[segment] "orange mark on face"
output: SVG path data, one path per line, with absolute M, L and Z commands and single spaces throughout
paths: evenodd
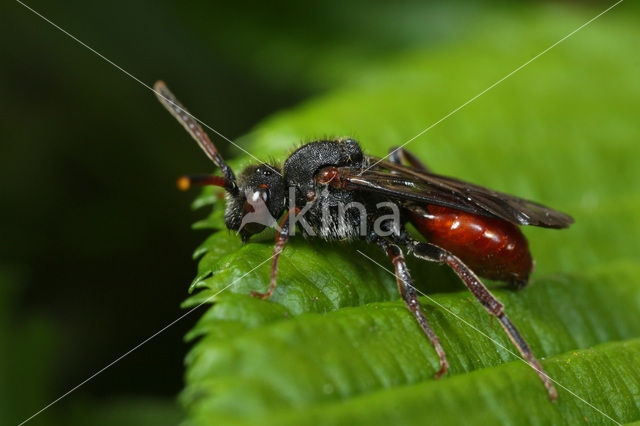
M 179 190 L 184 191 L 188 190 L 191 186 L 189 177 L 183 176 L 178 179 L 176 183 Z

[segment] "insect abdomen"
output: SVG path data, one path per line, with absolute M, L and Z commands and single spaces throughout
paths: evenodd
M 526 284 L 533 267 L 533 263 L 530 253 L 527 240 L 518 227 L 508 222 L 499 219 L 489 218 L 440 206 L 425 206 L 426 215 L 412 214 L 412 222 L 425 238 L 434 244 L 456 255 L 476 273 L 490 279 L 510 282 L 520 285 Z

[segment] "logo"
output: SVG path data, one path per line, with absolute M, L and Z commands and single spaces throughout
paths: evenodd
M 326 236 L 330 235 L 339 236 L 343 233 L 353 235 L 351 232 L 347 232 L 348 222 L 353 223 L 353 214 L 351 214 L 351 220 L 347 220 L 347 212 L 354 209 L 358 211 L 358 232 L 361 237 L 368 237 L 368 213 L 365 205 L 358 202 L 351 202 L 345 205 L 339 201 L 330 212 L 328 204 L 321 202 L 329 192 L 323 192 L 321 197 L 306 204 L 297 215 L 290 214 L 288 218 L 289 224 L 289 235 L 295 235 L 296 228 L 300 226 L 307 236 Z M 271 214 L 266 203 L 268 195 L 265 190 L 259 190 L 251 193 L 247 193 L 241 222 L 238 232 L 245 228 L 252 233 L 259 232 L 265 228 L 270 227 L 280 231 L 281 229 L 276 219 Z M 373 231 L 380 236 L 399 235 L 401 227 L 399 207 L 393 202 L 382 202 L 376 204 L 377 213 L 373 222 Z M 318 202 L 320 202 L 321 222 L 318 227 L 311 227 L 305 218 L 305 214 Z M 289 210 L 293 212 L 296 208 L 295 201 L 295 188 L 291 187 L 289 191 Z

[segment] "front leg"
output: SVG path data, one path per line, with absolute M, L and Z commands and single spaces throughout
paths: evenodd
M 413 255 L 421 259 L 445 264 L 451 267 L 488 313 L 496 317 L 510 339 L 522 356 L 538 374 L 547 390 L 552 401 L 557 398 L 557 392 L 550 379 L 518 330 L 504 312 L 504 305 L 496 299 L 486 286 L 482 283 L 475 273 L 468 268 L 459 258 L 439 247 L 429 243 L 423 243 L 407 237 L 407 244 Z
M 375 237 L 375 241 L 385 252 L 389 257 L 394 265 L 397 284 L 400 293 L 408 309 L 414 316 L 420 326 L 431 342 L 439 357 L 440 363 L 440 369 L 435 375 L 436 380 L 447 372 L 448 366 L 445 352 L 441 345 L 438 337 L 430 326 L 423 312 L 421 311 L 419 302 L 402 250 L 398 246 L 387 241 L 379 237 Z
M 250 295 L 258 298 L 267 299 L 272 295 L 276 287 L 277 281 L 276 282 L 279 258 L 281 253 L 286 247 L 289 237 L 289 216 L 292 212 L 296 215 L 299 213 L 300 209 L 296 208 L 287 212 L 281 222 L 276 236 L 274 250 L 270 279 L 270 284 L 267 292 L 263 293 L 252 291 Z

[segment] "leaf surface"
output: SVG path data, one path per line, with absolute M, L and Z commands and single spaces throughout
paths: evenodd
M 206 310 L 188 338 L 197 340 L 187 358 L 186 388 L 181 397 L 194 424 L 250 423 L 295 424 L 306 422 L 329 424 L 368 424 L 383 421 L 405 424 L 451 424 L 489 422 L 508 424 L 608 423 L 640 420 L 640 341 L 640 265 L 638 247 L 640 199 L 638 157 L 640 94 L 636 45 L 640 31 L 630 17 L 615 11 L 590 25 L 406 146 L 438 172 L 535 200 L 573 214 L 577 223 L 565 231 L 525 228 L 537 265 L 531 285 L 521 292 L 506 291 L 497 283 L 488 283 L 558 385 L 560 398 L 551 404 L 536 374 L 514 356 L 510 341 L 451 273 L 443 267 L 411 260 L 410 267 L 417 285 L 428 297 L 422 298 L 423 308 L 449 356 L 450 374 L 438 381 L 432 379 L 437 367 L 437 355 L 399 299 L 393 277 L 357 252 L 362 251 L 389 268 L 382 253 L 360 242 L 338 245 L 294 237 L 281 258 L 276 292 L 269 301 L 253 299 L 247 293 L 267 289 L 271 256 L 273 233 L 266 232 L 244 246 L 234 234 L 221 228 L 223 203 L 206 190 L 198 204 L 214 203 L 213 213 L 197 227 L 214 229 L 196 253 L 201 258 L 187 307 L 205 303 Z M 362 78 L 267 119 L 239 142 L 259 158 L 280 157 L 301 142 L 334 136 L 355 136 L 369 153 L 379 155 L 408 140 L 595 15 L 594 11 L 565 7 L 537 7 L 522 15 L 484 17 L 473 37 L 443 47 L 407 52 L 386 64 L 362 71 Z M 233 165 L 249 163 L 245 157 Z

